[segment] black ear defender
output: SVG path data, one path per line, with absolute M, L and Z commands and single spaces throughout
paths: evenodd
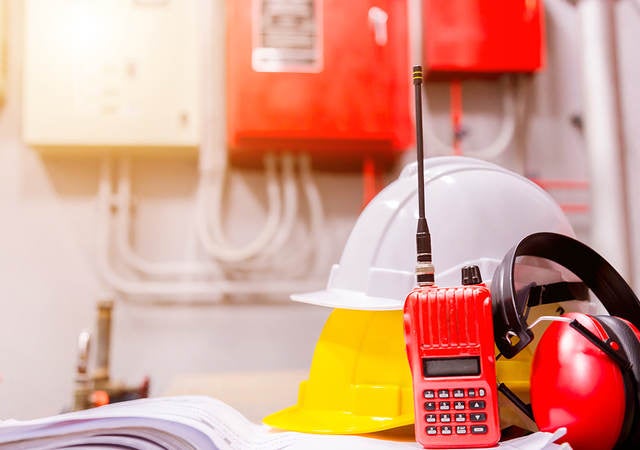
M 563 427 L 567 429 L 566 438 L 575 450 L 635 449 L 640 447 L 640 302 L 634 292 L 616 270 L 593 249 L 574 239 L 560 234 L 544 232 L 527 236 L 509 251 L 495 272 L 491 285 L 495 341 L 502 356 L 512 358 L 532 341 L 534 335 L 531 330 L 539 320 L 549 320 L 553 322 L 540 338 L 532 360 L 531 379 L 531 405 L 524 404 L 505 385 L 498 388 L 526 414 L 533 419 L 541 430 L 548 431 Z M 557 283 L 550 285 L 539 285 L 534 281 L 517 291 L 514 282 L 514 267 L 519 256 L 534 256 L 554 261 L 574 274 L 584 283 Z M 528 308 L 536 305 L 574 299 L 587 299 L 585 288 L 590 288 L 611 316 L 598 316 L 576 313 L 570 313 L 555 317 L 541 317 L 529 326 L 527 322 Z
M 527 325 L 527 309 L 538 304 L 551 303 L 572 299 L 588 300 L 586 287 L 591 289 L 611 315 L 625 318 L 637 327 L 640 327 L 640 302 L 633 291 L 613 267 L 601 256 L 591 248 L 577 240 L 560 234 L 548 232 L 540 232 L 525 237 L 507 253 L 502 262 L 495 271 L 491 284 L 495 338 L 496 344 L 501 354 L 507 358 L 512 358 L 532 341 L 534 335 Z M 521 256 L 531 256 L 543 258 L 553 261 L 570 270 L 585 283 L 557 283 L 542 286 L 532 283 L 517 292 L 514 283 L 514 270 L 516 259 Z

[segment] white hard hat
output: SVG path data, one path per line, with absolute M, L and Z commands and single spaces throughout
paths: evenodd
M 463 266 L 472 264 L 479 265 L 485 283 L 489 281 L 507 251 L 524 237 L 534 232 L 550 231 L 573 236 L 573 231 L 565 215 L 548 193 L 526 178 L 494 164 L 466 157 L 451 156 L 425 159 L 425 172 L 426 214 L 432 239 L 432 248 L 436 284 L 443 287 L 460 285 L 460 271 Z M 416 246 L 415 240 L 418 212 L 417 189 L 417 163 L 406 165 L 398 178 L 377 195 L 361 213 L 345 245 L 339 264 L 333 265 L 326 290 L 292 295 L 294 301 L 336 308 L 366 310 L 402 310 L 404 299 L 415 285 Z

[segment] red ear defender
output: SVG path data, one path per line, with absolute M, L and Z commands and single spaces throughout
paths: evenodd
M 534 354 L 531 376 L 530 407 L 520 400 L 502 383 L 499 388 L 522 412 L 534 420 L 541 430 L 554 431 L 561 426 L 567 429 L 566 439 L 575 450 L 640 449 L 640 301 L 628 284 L 610 264 L 592 249 L 577 240 L 559 234 L 542 232 L 527 236 L 508 252 L 496 270 L 491 285 L 495 338 L 496 345 L 504 357 L 511 358 L 534 339 L 532 329 L 541 321 L 553 321 L 541 338 Z M 532 324 L 528 323 L 530 309 L 539 305 L 583 297 L 574 293 L 574 283 L 537 284 L 536 280 L 520 280 L 521 289 L 516 291 L 515 274 L 516 259 L 522 256 L 530 256 L 550 260 L 569 270 L 599 299 L 610 315 L 595 316 L 573 313 L 562 316 L 540 316 Z
M 615 446 L 621 433 L 627 412 L 625 382 L 622 371 L 612 359 L 565 322 L 554 322 L 549 327 L 540 340 L 534 355 L 531 377 L 531 403 L 535 420 L 541 431 L 554 431 L 559 427 L 567 427 L 566 439 L 575 450 L 598 449 L 610 449 Z M 604 342 L 609 337 L 596 318 L 587 315 L 570 313 L 565 317 L 574 318 Z

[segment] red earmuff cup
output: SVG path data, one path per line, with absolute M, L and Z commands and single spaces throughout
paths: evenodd
M 533 360 L 531 376 L 531 402 L 536 422 L 541 431 L 554 431 L 560 426 L 568 428 L 565 439 L 576 450 L 600 450 L 613 448 L 618 440 L 625 417 L 625 390 L 624 379 L 620 370 L 611 359 L 566 323 L 556 322 L 551 324 L 539 341 Z M 574 318 L 604 341 L 608 337 L 596 319 L 584 314 L 570 313 L 564 317 Z

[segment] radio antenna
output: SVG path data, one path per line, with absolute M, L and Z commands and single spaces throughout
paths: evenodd
M 424 164 L 422 112 L 422 94 L 421 89 L 423 77 L 423 70 L 421 65 L 414 66 L 412 75 L 415 92 L 415 113 L 416 127 L 417 161 L 418 195 L 418 207 L 419 214 L 416 235 L 417 260 L 416 271 L 417 282 L 419 286 L 430 286 L 434 284 L 434 277 L 435 271 L 432 263 L 431 244 L 431 238 L 425 212 L 424 171 Z

